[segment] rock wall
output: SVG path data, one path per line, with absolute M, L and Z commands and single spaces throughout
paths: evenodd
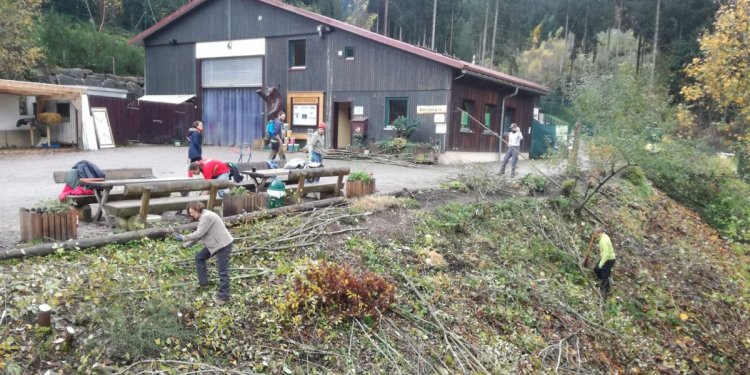
M 66 85 L 79 85 L 101 87 L 120 89 L 127 89 L 129 97 L 137 98 L 144 95 L 144 77 L 122 77 L 111 74 L 101 73 L 95 73 L 89 69 L 73 68 L 52 68 L 39 74 L 40 81 L 47 83 Z

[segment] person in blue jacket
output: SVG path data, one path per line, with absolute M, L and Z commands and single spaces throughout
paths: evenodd
M 202 146 L 203 134 L 202 136 L 203 128 L 203 123 L 200 121 L 195 121 L 192 128 L 189 129 L 189 133 L 188 137 L 189 141 L 189 158 L 191 163 L 202 160 Z

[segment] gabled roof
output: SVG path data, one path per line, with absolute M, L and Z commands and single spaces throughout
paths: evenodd
M 372 32 L 322 15 L 289 5 L 277 0 L 254 0 L 267 5 L 284 10 L 338 29 L 343 30 L 376 42 L 393 47 L 460 70 L 469 72 L 482 78 L 486 77 L 491 81 L 497 81 L 512 86 L 517 86 L 524 90 L 541 94 L 549 94 L 549 89 L 544 86 L 506 74 L 419 47 Z M 211 0 L 192 0 L 171 14 L 129 40 L 129 44 L 141 43 L 145 39 L 202 4 Z

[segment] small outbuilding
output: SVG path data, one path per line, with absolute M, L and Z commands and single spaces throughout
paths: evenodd
M 360 129 L 368 141 L 380 141 L 394 137 L 393 121 L 402 116 L 418 120 L 419 125 L 410 140 L 438 144 L 446 159 L 494 160 L 500 147 L 499 139 L 474 122 L 479 120 L 497 133 L 505 133 L 514 121 L 525 134 L 529 133 L 539 96 L 549 93 L 544 86 L 390 38 L 276 0 L 193 0 L 130 40 L 130 44 L 141 44 L 146 48 L 145 85 L 147 95 L 196 95 L 197 116 L 203 120 L 206 127 L 204 141 L 209 144 L 230 146 L 248 143 L 262 137 L 264 129 L 264 104 L 255 91 L 263 87 L 276 87 L 281 93 L 292 133 L 303 137 L 314 129 L 321 120 L 329 123 L 328 147 L 343 148 L 351 145 L 356 128 Z M 531 137 L 525 137 L 521 151 L 528 152 Z

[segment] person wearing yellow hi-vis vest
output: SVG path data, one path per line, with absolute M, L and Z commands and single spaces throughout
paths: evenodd
M 594 229 L 594 236 L 599 240 L 600 259 L 594 270 L 595 273 L 600 280 L 600 291 L 603 298 L 606 298 L 611 283 L 610 278 L 615 263 L 616 257 L 612 243 L 609 237 L 600 226 Z

